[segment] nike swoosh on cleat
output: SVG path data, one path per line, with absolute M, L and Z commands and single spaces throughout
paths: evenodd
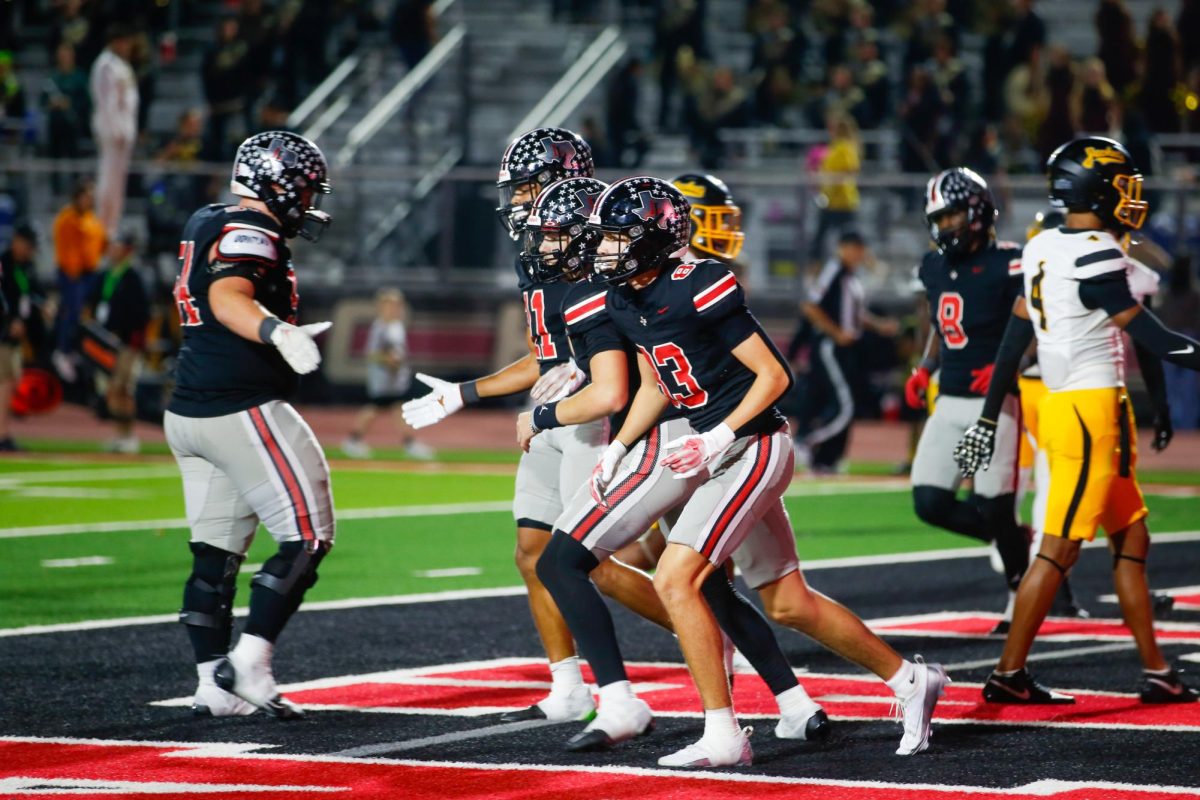
M 1031 691 L 1027 688 L 1019 692 L 1001 683 L 989 680 L 988 685 L 999 688 L 1016 698 L 1022 700 L 1029 700 L 1031 697 Z
M 1183 687 L 1180 685 L 1173 685 L 1156 678 L 1147 678 L 1148 682 L 1158 685 L 1168 692 L 1173 695 L 1179 695 L 1183 693 Z
M 1169 352 L 1173 355 L 1176 354 L 1184 355 L 1191 354 L 1195 349 L 1194 345 L 1188 345 L 1187 348 Z

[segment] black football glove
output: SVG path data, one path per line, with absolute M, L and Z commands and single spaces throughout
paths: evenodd
M 1154 435 L 1152 443 L 1152 448 L 1157 452 L 1162 452 L 1167 448 L 1173 437 L 1173 427 L 1168 413 L 1162 412 L 1155 414 L 1153 424 Z
M 965 477 L 971 477 L 977 472 L 988 467 L 992 458 L 995 444 L 996 428 L 995 422 L 981 418 L 966 431 L 954 451 L 954 458 Z

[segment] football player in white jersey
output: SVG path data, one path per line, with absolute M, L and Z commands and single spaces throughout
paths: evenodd
M 1200 343 L 1170 330 L 1133 298 L 1128 281 L 1129 261 L 1119 242 L 1124 233 L 1141 228 L 1149 208 L 1142 198 L 1142 177 L 1128 151 L 1115 140 L 1086 136 L 1062 145 L 1047 162 L 1051 203 L 1066 210 L 1065 226 L 1038 234 L 1023 252 L 1025 297 L 1019 298 L 998 353 L 992 383 L 979 421 L 966 432 L 954 455 L 968 476 L 989 463 L 995 439 L 996 414 L 1031 340 L 1036 334 L 1042 374 L 1048 393 L 1039 406 L 1039 443 L 1047 451 L 1050 475 L 1041 547 L 1018 589 L 1012 624 L 1001 659 L 982 690 L 985 701 L 997 703 L 1073 703 L 1074 698 L 1040 686 L 1024 668 L 1028 652 L 1066 572 L 1076 563 L 1083 541 L 1093 539 L 1098 526 L 1106 529 L 1113 558 L 1114 583 L 1125 621 L 1133 634 L 1144 669 L 1138 692 L 1144 703 L 1193 702 L 1200 698 L 1166 662 L 1154 636 L 1152 606 L 1144 572 L 1150 537 L 1145 522 L 1147 511 L 1134 472 L 1136 457 L 1132 413 L 1123 377 L 1122 328 L 1152 355 L 1200 372 Z

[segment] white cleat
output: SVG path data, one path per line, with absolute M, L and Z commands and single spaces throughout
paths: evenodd
M 581 732 L 570 739 L 567 744 L 567 750 L 578 752 L 606 749 L 627 740 L 650 733 L 654 727 L 653 715 L 648 705 L 640 699 L 634 698 L 618 703 L 604 703 L 595 717 Z
M 344 454 L 349 457 L 355 459 L 370 459 L 373 453 L 372 448 L 360 439 L 348 438 L 342 442 L 341 447 Z
M 250 648 L 242 646 L 248 635 L 243 634 L 243 639 L 226 657 L 217 663 L 214 673 L 214 680 L 218 687 L 234 694 L 271 715 L 284 720 L 303 718 L 304 713 L 301 708 L 279 694 L 271 668 L 271 657 L 273 645 L 256 637 L 248 637 L 259 640 Z M 258 652 L 254 655 L 248 653 L 252 649 Z
M 658 766 L 688 768 L 745 766 L 752 765 L 753 755 L 750 738 L 753 728 L 747 727 L 740 731 L 738 736 L 723 740 L 716 740 L 702 737 L 699 741 L 658 760 Z
M 908 698 L 898 700 L 900 711 L 899 715 L 904 727 L 904 734 L 896 754 L 904 756 L 912 755 L 927 749 L 931 735 L 931 719 L 937 702 L 950 680 L 941 664 L 927 664 L 918 655 L 915 660 L 914 690 Z
M 502 722 L 545 720 L 552 722 L 587 721 L 596 716 L 596 706 L 589 687 L 585 683 L 573 687 L 569 692 L 555 693 L 553 692 L 537 704 L 504 713 L 501 717 Z
M 258 708 L 233 694 L 222 689 L 214 683 L 206 683 L 198 686 L 194 696 L 191 709 L 194 716 L 210 716 L 214 717 L 239 716 L 253 714 Z
M 783 715 L 774 730 L 776 737 L 782 739 L 813 741 L 820 741 L 828 738 L 831 728 L 828 716 L 821 706 L 814 702 L 798 713 Z

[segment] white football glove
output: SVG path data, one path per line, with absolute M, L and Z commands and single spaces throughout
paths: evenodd
M 292 369 L 301 375 L 313 372 L 321 362 L 321 354 L 313 338 L 333 326 L 327 321 L 299 326 L 295 326 L 281 321 L 270 334 L 270 343 L 274 345 Z
M 586 376 L 572 358 L 565 362 L 550 369 L 544 375 L 540 376 L 530 391 L 530 395 L 535 404 L 543 404 L 557 401 L 566 398 L 579 388 L 586 380 Z
M 723 423 L 703 434 L 693 434 L 675 439 L 665 444 L 664 449 L 677 451 L 661 460 L 660 464 L 675 471 L 674 479 L 686 479 L 698 474 L 735 441 L 734 431 Z
M 415 378 L 430 387 L 432 391 L 424 396 L 408 401 L 402 405 L 402 414 L 405 421 L 411 428 L 418 429 L 432 425 L 463 408 L 464 402 L 459 384 L 442 380 L 422 373 L 416 373 Z
M 627 449 L 620 441 L 614 440 L 603 452 L 599 461 L 593 471 L 590 480 L 590 490 L 593 500 L 602 507 L 607 508 L 608 504 L 605 494 L 623 457 L 627 454 Z
M 971 477 L 977 472 L 988 468 L 993 455 L 996 433 L 996 423 L 982 418 L 966 431 L 955 449 L 953 456 L 964 476 Z

